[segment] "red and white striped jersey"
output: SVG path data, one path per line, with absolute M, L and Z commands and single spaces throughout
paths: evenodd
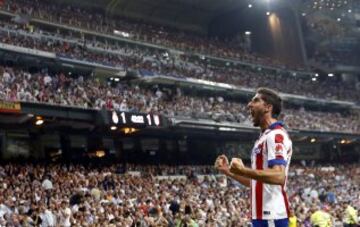
M 285 165 L 286 177 L 287 175 L 292 153 L 292 143 L 286 131 L 283 127 L 283 123 L 279 121 L 274 123 L 260 135 L 259 139 L 255 143 L 251 156 L 251 161 L 252 169 L 260 170 L 270 168 L 275 165 Z M 284 185 L 272 185 L 260 182 L 261 181 L 251 180 L 251 203 L 252 219 L 272 220 L 288 218 L 289 214 L 289 205 L 286 193 L 286 181 Z

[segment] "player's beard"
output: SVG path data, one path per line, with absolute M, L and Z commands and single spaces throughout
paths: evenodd
M 260 121 L 262 112 L 261 114 L 259 109 L 258 111 L 253 111 L 252 116 L 253 126 L 255 127 L 259 127 L 260 125 Z
M 253 125 L 255 127 L 259 127 L 260 125 L 259 121 L 255 119 L 254 118 Z

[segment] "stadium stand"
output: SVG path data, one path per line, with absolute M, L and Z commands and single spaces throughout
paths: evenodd
M 272 59 L 257 56 L 246 52 L 242 49 L 238 48 L 235 49 L 231 42 L 226 42 L 216 39 L 211 39 L 187 33 L 178 32 L 161 27 L 148 25 L 144 23 L 134 23 L 124 18 L 107 18 L 104 13 L 92 12 L 87 9 L 83 9 L 71 6 L 62 7 L 61 5 L 53 4 L 48 4 L 43 1 L 21 1 L 15 1 L 7 2 L 3 5 L 3 9 L 11 12 L 23 14 L 49 21 L 87 29 L 109 34 L 114 34 L 114 30 L 119 30 L 124 34 L 123 37 L 133 40 L 139 40 L 185 51 L 202 53 L 203 54 L 235 59 L 249 62 L 253 62 L 284 67 L 284 65 Z M 98 23 L 90 23 L 90 21 L 95 21 Z
M 127 173 L 123 174 L 119 173 L 120 166 L 113 165 L 109 166 L 53 165 L 49 166 L 8 164 L 0 167 L 0 173 L 2 180 L 0 199 L 0 223 L 4 226 L 25 226 L 30 225 L 53 226 L 85 226 L 89 225 L 124 226 L 175 226 L 184 221 L 191 226 L 219 226 L 249 226 L 249 206 L 248 191 L 234 182 L 226 181 L 223 176 L 211 174 L 213 168 L 209 166 L 158 166 L 143 166 L 129 165 Z M 345 207 L 342 202 L 349 201 L 352 206 L 360 208 L 360 203 L 358 177 L 360 173 L 359 167 L 354 165 L 347 166 L 339 165 L 310 166 L 294 165 L 290 174 L 289 196 L 292 202 L 292 210 L 295 212 L 299 226 L 310 226 L 310 217 L 314 208 L 325 207 L 326 211 L 331 214 L 333 226 L 342 226 L 342 220 L 345 214 Z
M 37 102 L 81 107 L 86 108 L 106 109 L 120 111 L 139 112 L 163 114 L 167 116 L 180 116 L 197 119 L 208 119 L 217 121 L 235 122 L 251 126 L 251 121 L 247 118 L 248 114 L 247 112 L 246 103 L 232 101 L 220 96 L 216 97 L 203 97 L 185 94 L 178 89 L 174 90 L 157 88 L 149 89 L 140 88 L 139 86 L 127 86 L 120 83 L 114 86 L 109 83 L 100 82 L 87 76 L 79 76 L 76 78 L 63 73 L 52 75 L 44 71 L 34 74 L 21 70 L 5 67 L 0 74 L 1 99 L 5 100 L 14 101 Z M 359 123 L 359 113 L 355 111 L 347 113 L 336 113 L 306 110 L 303 107 L 301 110 L 291 109 L 286 110 L 284 114 L 284 120 L 289 123 L 289 128 L 323 131 L 332 131 L 356 133 L 360 132 Z
M 254 68 L 248 68 L 231 65 L 216 66 L 205 61 L 192 61 L 185 55 L 176 60 L 169 57 L 164 57 L 165 52 L 137 48 L 116 44 L 112 45 L 98 41 L 84 40 L 80 40 L 73 37 L 69 37 L 53 34 L 44 35 L 44 31 L 35 29 L 35 32 L 30 33 L 18 25 L 4 23 L 0 33 L 1 42 L 18 46 L 51 52 L 56 54 L 61 57 L 102 64 L 106 66 L 113 66 L 125 70 L 137 70 L 139 74 L 144 76 L 163 75 L 180 78 L 196 78 L 225 83 L 232 84 L 244 87 L 254 88 L 262 86 L 273 88 L 286 93 L 301 95 L 330 100 L 348 100 L 357 102 L 360 97 L 358 92 L 353 92 L 359 90 L 360 83 L 344 82 L 339 86 L 341 78 L 324 76 L 320 78 L 315 75 L 302 76 L 291 73 L 283 75 L 276 72 L 269 72 L 258 67 Z

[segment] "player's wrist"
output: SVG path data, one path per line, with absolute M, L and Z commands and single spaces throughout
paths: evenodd
M 230 172 L 234 174 L 241 175 L 244 173 L 244 169 L 246 168 L 241 168 L 237 166 L 233 166 L 230 168 Z
M 228 168 L 223 168 L 218 170 L 223 174 L 227 176 L 230 176 L 231 172 L 230 174 L 230 169 Z

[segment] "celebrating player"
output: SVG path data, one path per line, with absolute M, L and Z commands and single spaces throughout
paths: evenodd
M 219 171 L 246 186 L 251 188 L 251 197 L 252 223 L 254 227 L 270 226 L 281 227 L 288 226 L 289 209 L 289 205 L 286 193 L 286 180 L 292 152 L 292 143 L 284 127 L 283 122 L 277 120 L 282 108 L 282 102 L 280 97 L 275 91 L 265 88 L 259 88 L 253 98 L 248 104 L 248 108 L 252 117 L 253 125 L 261 128 L 261 133 L 252 150 L 251 157 L 251 169 L 245 166 L 240 158 L 232 158 L 230 165 L 226 156 L 222 155 L 216 159 L 215 166 Z

